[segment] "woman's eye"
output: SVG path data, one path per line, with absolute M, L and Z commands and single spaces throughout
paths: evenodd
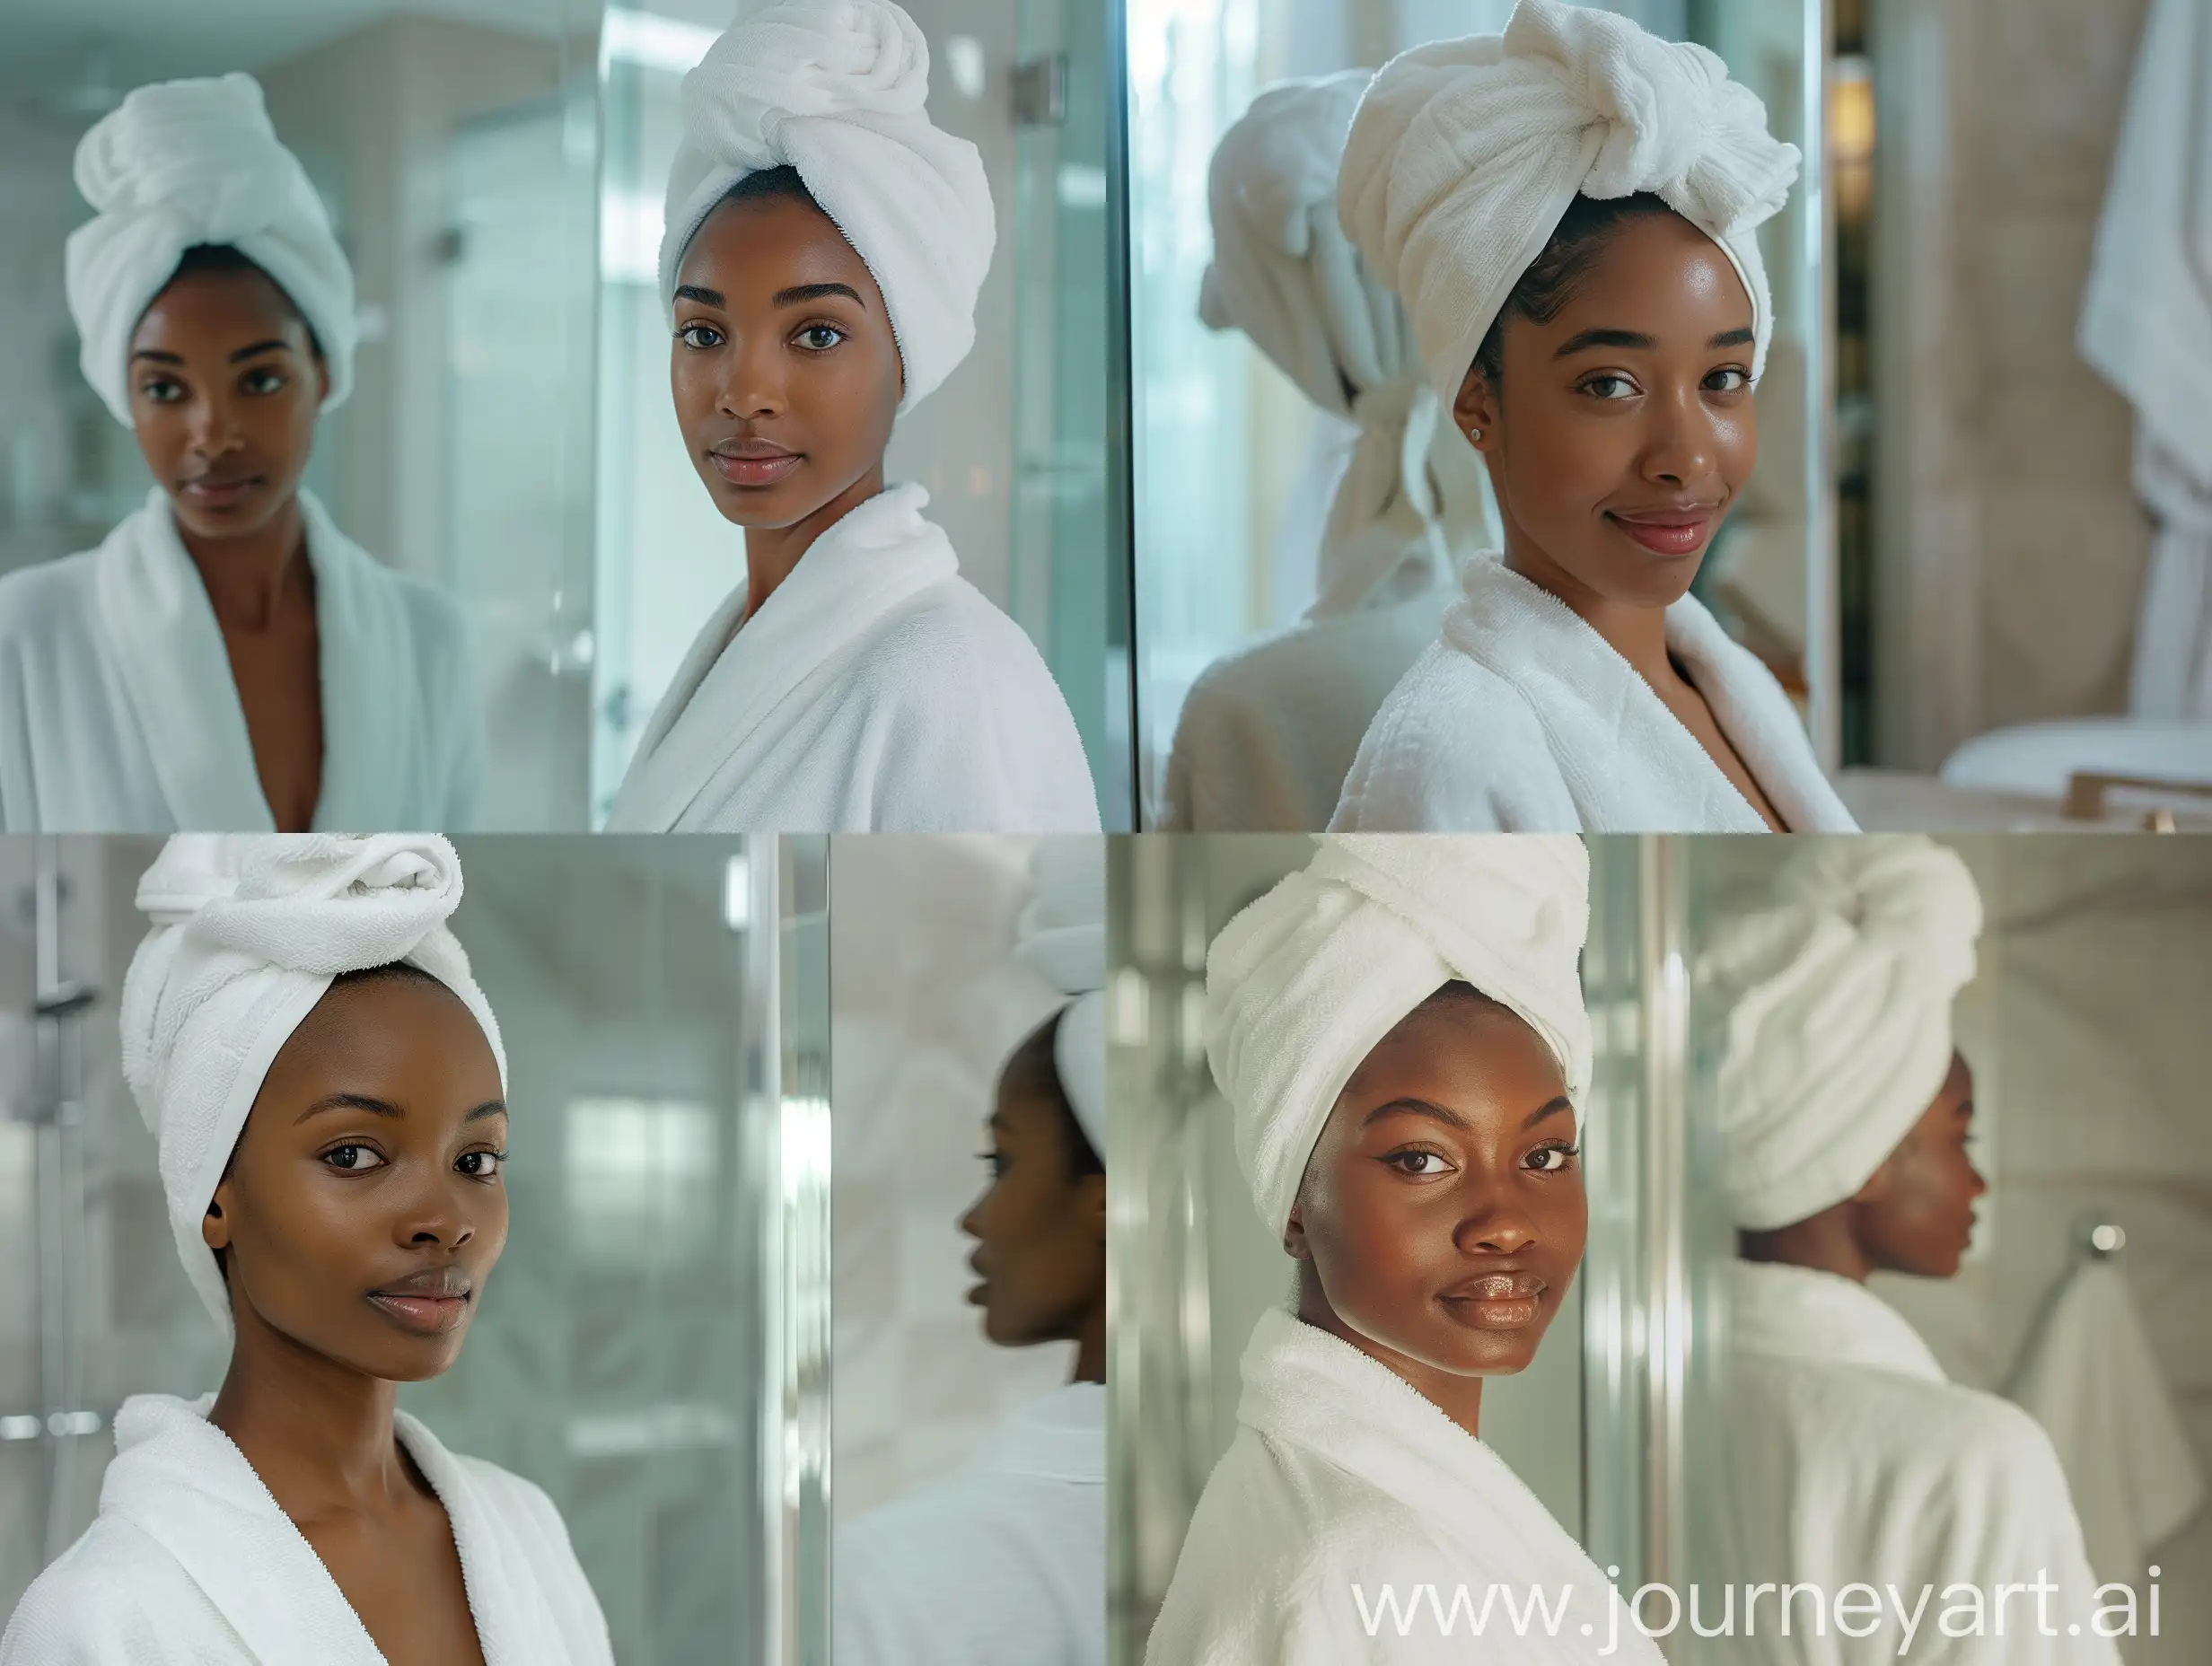
M 360 1172 L 383 1165 L 384 1160 L 380 1154 L 365 1145 L 348 1144 L 333 1148 L 323 1154 L 322 1161 L 328 1165 L 343 1171 Z
M 1427 1177 L 1443 1173 L 1448 1165 L 1438 1153 L 1424 1151 L 1409 1151 L 1392 1153 L 1384 1159 L 1385 1162 L 1409 1176 Z
M 180 383 L 166 379 L 155 379 L 142 384 L 142 391 L 147 399 L 154 402 L 174 402 L 183 397 L 183 390 Z
M 1716 371 L 1707 378 L 1707 388 L 1712 391 L 1728 393 L 1742 391 L 1750 387 L 1750 376 L 1742 368 L 1732 366 Z
M 497 1175 L 504 1168 L 507 1154 L 504 1152 L 473 1151 L 462 1154 L 457 1161 L 457 1166 L 462 1173 L 477 1179 L 489 1179 Z
M 994 1179 L 1002 1178 L 1005 1171 L 1005 1161 L 1003 1155 L 995 1150 L 977 1153 Z
M 1569 1168 L 1572 1160 L 1577 1153 L 1576 1148 L 1560 1145 L 1541 1147 L 1531 1154 L 1529 1166 L 1541 1172 L 1555 1172 Z
M 678 332 L 678 338 L 685 346 L 696 349 L 705 349 L 719 345 L 723 339 L 719 332 L 706 324 L 695 322 L 682 327 Z
M 260 395 L 273 392 L 285 386 L 285 378 L 278 373 L 265 368 L 248 372 L 242 381 L 243 390 L 250 394 Z
M 805 327 L 799 334 L 798 339 L 802 346 L 812 351 L 825 351 L 841 343 L 846 338 L 844 332 L 832 326 L 818 323 Z
M 1583 391 L 1601 399 L 1611 400 L 1632 397 L 1636 390 L 1635 384 L 1628 378 L 1620 374 L 1602 373 L 1587 378 L 1581 385 Z

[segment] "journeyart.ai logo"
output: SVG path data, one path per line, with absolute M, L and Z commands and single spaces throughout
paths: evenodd
M 1349 1587 L 1367 1637 L 1423 1635 L 1604 1637 L 1600 1655 L 1617 1652 L 1625 1626 L 1650 1639 L 1669 1638 L 1685 1627 L 1699 1638 L 1812 1635 L 1891 1641 L 1901 1659 L 1921 1640 L 2078 1635 L 2125 1638 L 2160 1635 L 2160 1567 L 2149 1566 L 2144 1600 L 2130 1585 L 2114 1583 L 2097 1586 L 2087 1611 L 2057 1602 L 2061 1588 L 2041 1569 L 2034 1582 L 1911 1587 L 1852 1583 L 1832 1591 L 1815 1583 L 1691 1585 L 1685 1593 L 1665 1584 L 1647 1583 L 1625 1597 L 1616 1584 L 1607 1586 L 1603 1622 L 1574 1618 L 1574 1587 L 1415 1584 Z M 1619 1580 L 1620 1568 L 1608 1565 L 1608 1579 Z

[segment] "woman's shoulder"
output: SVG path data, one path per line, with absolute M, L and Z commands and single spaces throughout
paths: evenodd
M 48 640 L 54 633 L 81 625 L 91 617 L 92 574 L 97 548 L 26 566 L 0 576 L 0 637 L 26 636 Z
M 206 1601 L 177 1560 L 143 1530 L 118 1515 L 102 1513 L 75 1542 L 44 1570 L 27 1590 L 0 1637 L 0 1666 L 75 1666 L 76 1662 L 160 1662 L 189 1625 L 189 1615 Z

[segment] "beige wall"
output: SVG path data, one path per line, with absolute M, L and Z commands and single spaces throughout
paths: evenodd
M 2012 722 L 2121 709 L 2151 529 L 2129 487 L 2129 408 L 2083 362 L 2072 344 L 2091 251 L 2146 4 L 2136 0 L 1873 0 L 1872 39 L 1879 107 L 1874 275 L 1876 763 L 1930 770 L 1971 735 Z

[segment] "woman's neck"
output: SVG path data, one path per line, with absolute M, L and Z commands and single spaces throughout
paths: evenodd
M 1337 1314 L 1307 1264 L 1302 1264 L 1297 1319 L 1338 1337 L 1386 1367 L 1472 1437 L 1479 1439 L 1479 1425 L 1483 1378 L 1441 1372 L 1398 1353 L 1355 1330 Z
M 1106 1369 L 1106 1314 L 1102 1300 L 1084 1316 L 1076 1334 L 1078 1349 L 1071 1382 L 1104 1383 Z
M 1612 601 L 1588 587 L 1508 524 L 1504 566 L 1557 598 L 1586 624 L 1655 688 L 1668 688 L 1682 681 L 1668 653 L 1665 638 L 1665 609 Z
M 410 1466 L 398 1447 L 394 1426 L 396 1385 L 344 1367 L 268 1328 L 242 1302 L 233 1302 L 241 1322 L 228 1372 L 208 1417 L 241 1451 L 286 1515 L 300 1523 L 334 1513 L 384 1514 L 420 1490 Z
M 294 495 L 260 528 L 220 540 L 202 538 L 177 522 L 180 539 L 199 575 L 220 625 L 225 629 L 253 633 L 268 630 L 287 605 L 312 596 L 312 573 L 307 563 L 303 514 Z
M 750 618 L 789 576 L 814 540 L 852 510 L 884 490 L 884 468 L 881 460 L 853 484 L 806 516 L 785 527 L 748 528 L 745 534 L 748 576 L 746 618 Z
M 1833 1274 L 1865 1285 L 1874 1268 L 1871 1261 L 1850 1227 L 1848 1201 L 1781 1229 L 1738 1232 L 1738 1256 L 1746 1261 L 1790 1265 Z

